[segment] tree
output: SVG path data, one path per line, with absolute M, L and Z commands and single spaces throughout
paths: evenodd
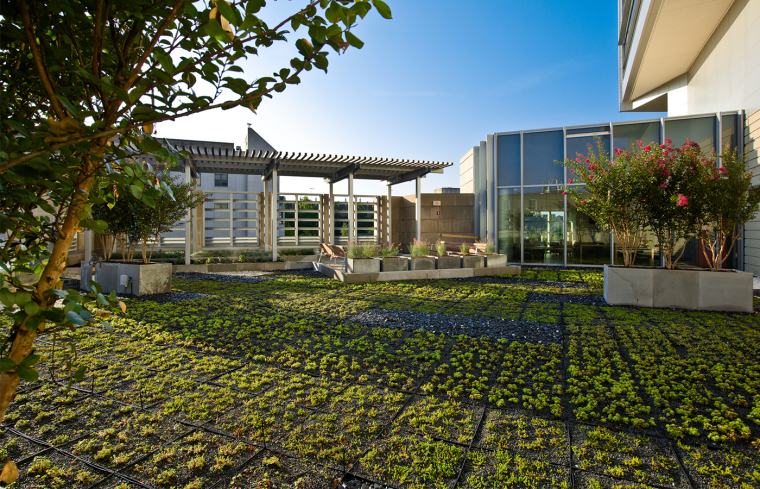
M 83 228 L 105 232 L 106 223 L 91 216 L 92 204 L 113 203 L 120 197 L 110 191 L 98 196 L 89 195 L 95 178 L 105 178 L 109 190 L 114 184 L 125 185 L 132 196 L 151 208 L 168 190 L 166 183 L 155 180 L 143 165 L 130 162 L 147 154 L 168 167 L 178 161 L 173 149 L 151 137 L 155 123 L 219 108 L 247 107 L 255 112 L 264 98 L 300 82 L 300 73 L 316 68 L 327 72 L 329 47 L 338 53 L 364 45 L 351 29 L 374 8 L 385 18 L 392 17 L 388 6 L 380 0 L 306 0 L 304 7 L 274 26 L 267 24 L 260 15 L 266 0 L 211 0 L 209 4 L 187 0 L 83 0 L 78 2 L 23 0 L 4 3 L 0 26 L 0 196 L 0 232 L 4 237 L 0 252 L 0 263 L 12 271 L 27 271 L 34 262 L 41 280 L 31 289 L 15 281 L 16 293 L 0 283 L 0 300 L 13 324 L 0 348 L 0 421 L 13 397 L 20 378 L 36 380 L 34 342 L 38 335 L 99 320 L 87 309 L 87 303 L 114 304 L 115 296 L 106 298 L 96 290 L 86 297 L 55 290 L 76 232 Z M 293 42 L 299 54 L 274 75 L 255 78 L 246 76 L 241 62 L 278 43 Z M 65 298 L 66 309 L 53 307 L 58 296 Z

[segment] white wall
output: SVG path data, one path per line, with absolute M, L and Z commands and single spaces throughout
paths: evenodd
M 760 0 L 736 0 L 703 48 L 689 70 L 686 92 L 686 104 L 683 103 L 683 93 L 673 94 L 673 99 L 669 98 L 669 116 L 745 109 L 749 115 L 760 108 Z

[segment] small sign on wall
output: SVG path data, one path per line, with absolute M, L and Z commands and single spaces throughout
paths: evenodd
M 433 201 L 433 206 L 441 206 L 441 201 Z

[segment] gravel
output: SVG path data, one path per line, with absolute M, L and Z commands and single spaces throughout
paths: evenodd
M 235 272 L 198 273 L 173 273 L 174 277 L 186 279 L 224 282 L 231 283 L 244 283 L 253 284 L 260 283 L 276 279 L 271 272 L 253 271 L 237 271 Z
M 143 301 L 151 301 L 163 304 L 195 299 L 212 296 L 210 294 L 206 294 L 190 292 L 174 291 L 164 294 L 157 294 L 140 296 L 136 296 L 128 294 L 117 294 L 117 296 L 134 300 Z
M 383 309 L 371 309 L 349 317 L 347 321 L 367 326 L 382 327 L 412 331 L 420 330 L 431 333 L 454 335 L 462 334 L 479 337 L 503 338 L 524 343 L 541 344 L 562 343 L 562 327 L 554 323 L 546 323 L 531 321 L 518 321 L 479 316 L 468 316 Z
M 599 296 L 589 295 L 565 294 L 544 294 L 532 293 L 529 298 L 529 302 L 554 303 L 580 304 L 594 306 L 605 306 L 607 304 L 603 297 Z

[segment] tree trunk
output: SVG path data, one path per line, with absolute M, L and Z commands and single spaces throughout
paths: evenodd
M 66 214 L 59 239 L 55 242 L 51 256 L 32 294 L 32 300 L 43 310 L 49 310 L 55 303 L 56 297 L 50 293 L 55 287 L 66 267 L 68 252 L 80 222 L 78 216 L 82 211 L 87 203 L 94 176 L 90 176 L 78 182 L 76 186 L 77 190 Z M 34 348 L 34 341 L 38 333 L 44 330 L 45 325 L 42 321 L 34 332 L 27 330 L 24 324 L 14 324 L 13 329 L 16 333 L 10 351 L 10 358 L 17 364 L 32 353 Z M 20 378 L 14 371 L 0 373 L 0 423 L 4 418 L 5 414 L 10 404 L 15 397 Z M 93 175 L 95 166 L 89 156 L 85 156 L 82 174 Z M 93 144 L 93 153 L 100 156 L 104 153 L 105 141 L 101 144 L 97 143 Z

